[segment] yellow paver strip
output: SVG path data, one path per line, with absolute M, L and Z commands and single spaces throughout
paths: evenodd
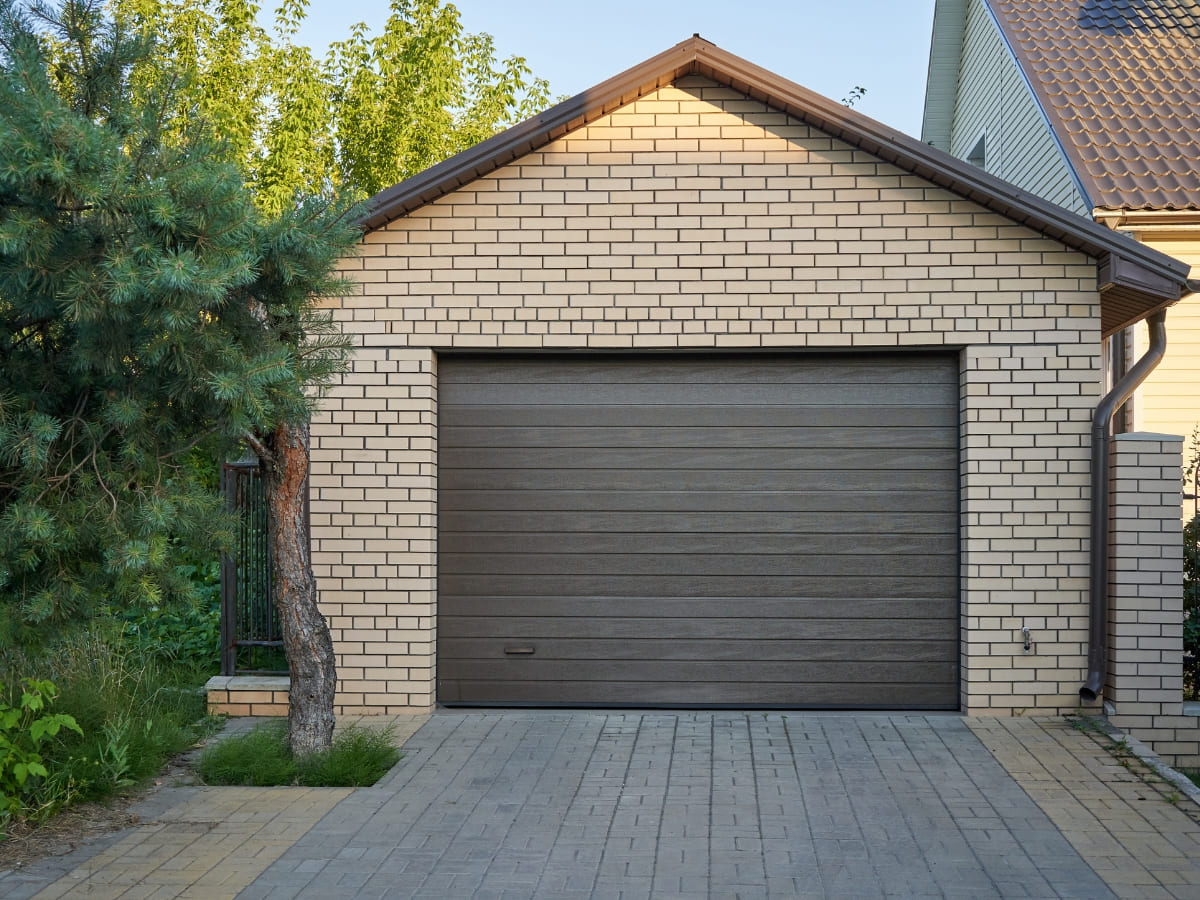
M 152 821 L 137 826 L 125 838 L 95 856 L 35 895 L 34 900 L 83 897 L 105 900 L 145 898 L 185 898 L 189 900 L 231 900 L 308 831 L 353 789 L 281 787 L 267 788 L 207 787 L 188 792 L 185 798 Z M 356 723 L 369 728 L 392 725 L 397 745 L 402 745 L 429 716 L 405 715 L 392 717 L 364 717 Z M 346 720 L 340 728 L 355 723 Z
M 1192 815 L 1200 817 L 1200 810 L 1186 796 L 1169 803 L 1178 794 L 1135 758 L 1127 759 L 1127 767 L 1107 749 L 1108 738 L 1076 729 L 1065 719 L 995 718 L 971 718 L 967 724 L 1000 763 L 1057 826 L 1080 855 L 1120 898 L 1200 898 L 1200 825 Z
M 37 900 L 83 896 L 94 898 L 178 897 L 233 898 L 351 791 L 345 788 L 261 788 L 215 787 L 201 789 L 153 821 L 136 827 L 133 832 L 36 895 Z

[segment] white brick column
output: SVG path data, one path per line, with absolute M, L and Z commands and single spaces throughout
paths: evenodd
M 1108 640 L 1109 658 L 1105 695 L 1113 708 L 1112 723 L 1146 742 L 1168 760 L 1185 761 L 1200 754 L 1200 731 L 1196 717 L 1182 715 L 1182 538 L 1180 518 L 1182 437 L 1132 432 L 1116 436 L 1112 443 Z

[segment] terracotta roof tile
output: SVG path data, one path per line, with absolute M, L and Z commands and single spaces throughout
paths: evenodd
M 989 3 L 1095 207 L 1114 209 L 1200 210 L 1200 0 L 989 0 Z

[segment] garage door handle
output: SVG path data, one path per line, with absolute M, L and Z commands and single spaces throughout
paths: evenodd
M 533 655 L 535 652 L 535 648 L 531 646 L 524 647 L 505 647 L 503 652 L 507 655 Z

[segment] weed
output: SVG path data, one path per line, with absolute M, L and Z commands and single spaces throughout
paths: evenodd
M 1173 806 L 1177 805 L 1182 798 L 1178 792 L 1173 791 L 1167 794 L 1166 794 L 1164 798 L 1167 803 Z
M 32 650 L 11 646 L 0 648 L 0 704 L 18 699 L 16 685 L 24 678 L 49 679 L 58 687 L 54 711 L 73 718 L 82 734 L 64 729 L 37 748 L 46 771 L 22 797 L 21 818 L 38 821 L 77 801 L 101 799 L 159 771 L 166 758 L 191 746 L 207 727 L 203 696 L 196 690 L 200 677 L 194 668 L 167 663 L 113 628 L 93 627 L 88 630 L 72 632 L 52 644 Z
M 247 734 L 228 737 L 216 743 L 202 754 L 199 766 L 199 775 L 207 784 L 260 786 L 285 785 L 361 787 L 373 784 L 401 757 L 394 746 L 392 729 L 349 728 L 335 736 L 331 751 L 299 759 L 293 758 L 286 745 L 285 721 L 261 724 Z

